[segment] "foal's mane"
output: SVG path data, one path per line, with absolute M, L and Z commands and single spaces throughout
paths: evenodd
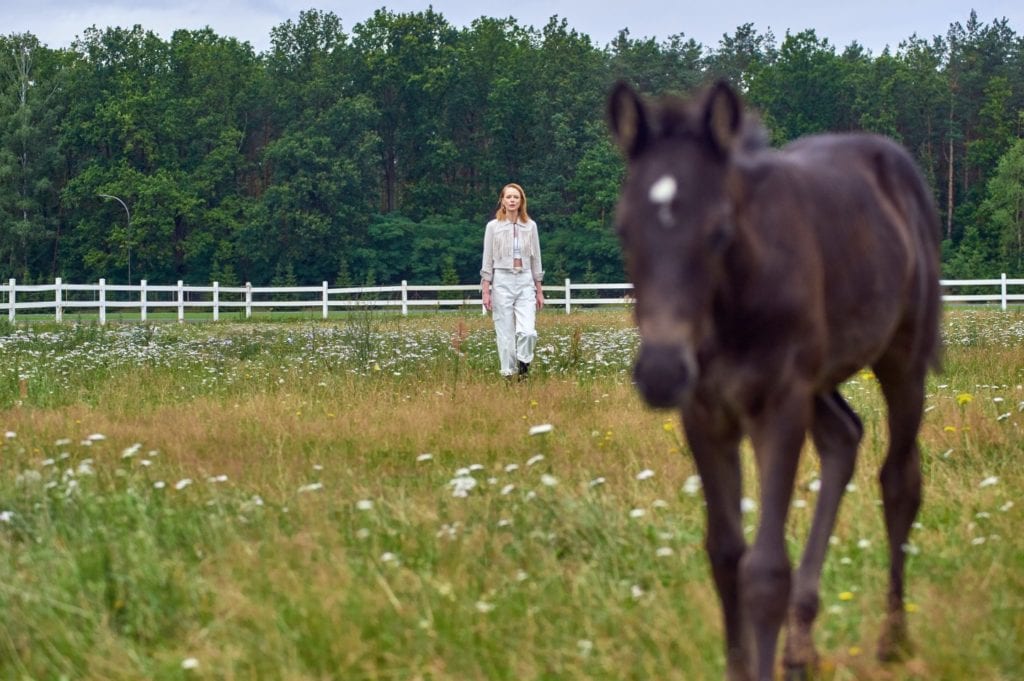
M 664 95 L 657 101 L 652 109 L 652 122 L 656 138 L 688 137 L 695 138 L 705 137 L 707 133 L 706 118 L 710 89 L 706 87 L 691 99 L 686 100 L 674 95 Z M 770 145 L 769 134 L 756 113 L 744 108 L 734 148 L 739 151 L 748 152 L 766 148 Z

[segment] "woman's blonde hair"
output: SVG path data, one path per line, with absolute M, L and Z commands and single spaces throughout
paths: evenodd
M 519 218 L 521 222 L 528 222 L 530 218 L 527 211 L 527 199 L 526 194 L 522 187 L 515 183 L 509 183 L 503 187 L 499 194 L 497 211 L 494 217 L 499 220 L 506 220 L 506 212 L 502 200 L 507 189 L 512 188 L 519 192 L 521 203 L 519 210 Z

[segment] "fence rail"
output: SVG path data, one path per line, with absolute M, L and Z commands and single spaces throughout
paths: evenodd
M 484 313 L 478 285 L 409 285 L 404 279 L 400 285 L 338 288 L 327 285 L 288 287 L 220 286 L 218 282 L 203 286 L 185 285 L 182 280 L 173 285 L 155 285 L 143 280 L 137 285 L 107 284 L 104 278 L 96 284 L 70 284 L 57 277 L 53 284 L 17 284 L 15 278 L 0 286 L 0 310 L 7 308 L 9 321 L 14 323 L 18 312 L 52 310 L 55 321 L 62 321 L 66 310 L 96 310 L 100 324 L 106 324 L 108 311 L 138 310 L 140 321 L 146 321 L 150 310 L 177 310 L 177 321 L 184 322 L 186 309 L 210 311 L 215 322 L 223 310 L 244 310 L 245 318 L 251 318 L 254 310 L 291 309 L 319 310 L 325 320 L 332 310 L 376 308 L 399 308 L 404 316 L 413 308 L 478 307 Z M 1011 302 L 1024 303 L 1024 279 L 1010 279 L 1003 273 L 999 279 L 940 280 L 944 301 L 956 303 L 998 303 L 1004 311 Z M 627 305 L 632 303 L 632 285 L 627 283 L 574 283 L 565 278 L 564 285 L 543 285 L 544 293 L 562 296 L 546 298 L 549 305 L 564 306 L 565 314 L 571 314 L 573 306 Z M 990 292 L 976 292 L 985 289 L 996 289 Z M 1011 293 L 1011 287 L 1020 291 Z

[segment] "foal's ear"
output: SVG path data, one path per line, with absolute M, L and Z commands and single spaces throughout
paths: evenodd
M 742 116 L 742 105 L 738 95 L 726 80 L 719 80 L 710 88 L 706 101 L 704 113 L 704 122 L 710 141 L 723 155 L 728 155 L 731 151 L 740 131 Z
M 640 96 L 632 87 L 623 81 L 618 81 L 611 90 L 608 102 L 608 115 L 609 127 L 619 146 L 628 157 L 634 157 L 642 150 L 649 140 L 650 132 L 645 105 Z

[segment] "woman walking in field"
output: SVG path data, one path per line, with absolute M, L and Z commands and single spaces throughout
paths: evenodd
M 509 378 L 513 376 L 526 377 L 533 359 L 537 338 L 535 323 L 536 311 L 543 307 L 544 299 L 541 285 L 543 274 L 537 226 L 527 213 L 527 200 L 524 190 L 518 184 L 510 183 L 502 189 L 495 218 L 486 224 L 481 271 L 481 284 L 483 304 L 491 312 L 495 328 L 501 375 Z

